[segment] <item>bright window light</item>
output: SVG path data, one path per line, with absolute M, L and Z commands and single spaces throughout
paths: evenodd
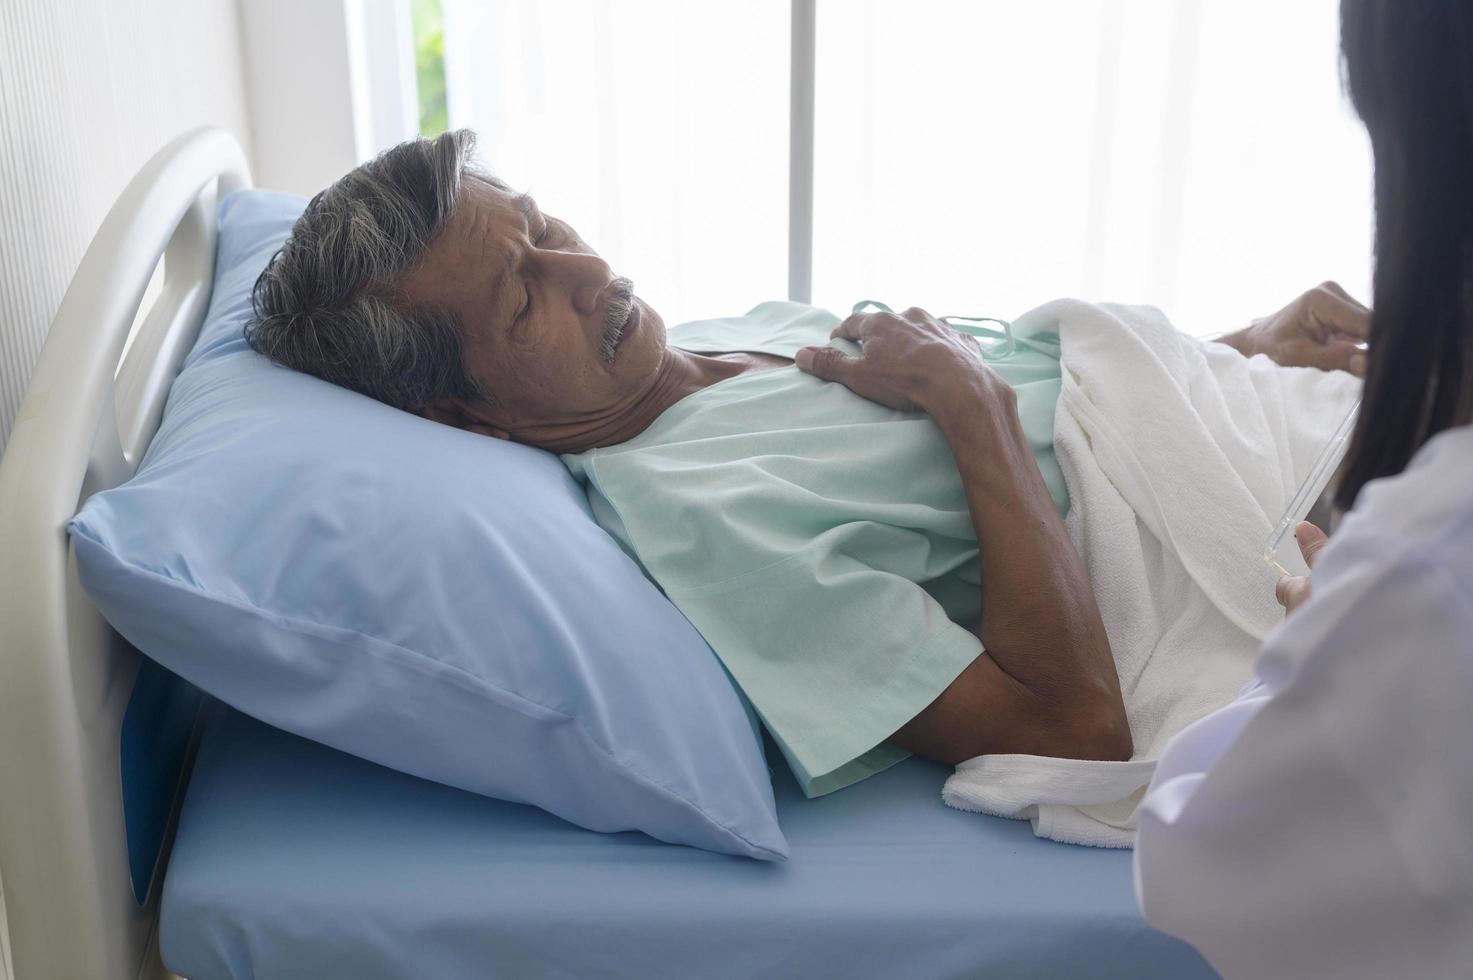
M 442 0 L 449 123 L 478 130 L 480 159 L 503 180 L 532 194 L 547 212 L 568 221 L 668 322 L 742 314 L 761 301 L 783 297 L 786 291 L 788 14 L 787 0 L 755 0 L 719 5 L 671 0 L 503 0 Z
M 943 313 L 1013 316 L 1057 296 L 1157 305 L 1186 332 L 1215 335 L 1273 311 L 1303 290 L 1331 277 L 1368 301 L 1372 225 L 1369 145 L 1340 93 L 1337 0 L 1094 0 L 1025 4 L 1009 0 L 946 2 L 848 0 L 820 4 L 818 13 L 814 302 L 838 310 L 860 295 Z
M 1267 313 L 1323 279 L 1334 278 L 1368 302 L 1371 256 L 1371 177 L 1368 144 L 1339 87 L 1337 0 L 1073 0 L 1028 4 L 1011 0 L 818 0 L 812 300 L 841 314 L 862 297 L 949 313 L 1011 316 L 1058 296 L 1158 305 L 1189 333 L 1219 334 Z M 440 0 L 447 124 L 478 129 L 484 163 L 576 227 L 669 321 L 740 314 L 759 301 L 785 296 L 787 286 L 789 2 L 773 0 L 717 5 L 664 0 Z M 423 52 L 425 15 L 436 0 L 416 0 L 416 34 Z
M 427 137 L 438 136 L 448 128 L 444 55 L 444 35 L 440 0 L 412 0 L 412 24 L 414 55 L 420 134 Z

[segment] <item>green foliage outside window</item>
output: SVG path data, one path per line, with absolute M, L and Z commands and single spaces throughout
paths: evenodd
M 444 57 L 444 38 L 440 0 L 413 0 L 412 15 L 420 131 L 422 136 L 433 137 L 444 132 L 448 127 Z

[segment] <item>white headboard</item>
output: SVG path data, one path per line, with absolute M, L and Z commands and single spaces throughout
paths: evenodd
M 250 184 L 250 172 L 238 144 L 223 129 L 203 128 L 184 134 L 159 151 L 130 182 L 96 233 L 55 316 L 0 464 L 0 876 L 4 883 L 15 980 L 166 977 L 156 949 L 157 897 L 140 908 L 131 891 L 123 820 L 119 757 L 122 720 L 138 667 L 138 656 L 101 618 L 80 587 L 64 527 L 90 494 L 128 480 L 155 432 L 170 384 L 198 332 L 208 304 L 216 247 L 216 201 L 225 193 Z M 162 257 L 163 287 L 123 352 L 147 287 Z

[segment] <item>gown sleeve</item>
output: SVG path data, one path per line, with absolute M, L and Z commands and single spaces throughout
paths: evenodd
M 915 582 L 869 563 L 864 557 L 879 549 L 875 537 L 903 538 L 905 531 L 868 522 L 854 522 L 777 563 L 697 590 L 671 589 L 668 596 L 708 640 L 757 709 L 790 764 L 806 796 L 823 795 L 867 777 L 909 756 L 886 739 L 934 700 L 983 651 L 979 637 L 949 619 L 937 601 Z

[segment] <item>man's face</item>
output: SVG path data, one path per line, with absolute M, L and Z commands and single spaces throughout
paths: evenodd
M 619 412 L 643 391 L 658 368 L 665 346 L 665 324 L 651 308 L 632 296 L 632 283 L 616 277 L 607 264 L 565 223 L 543 214 L 532 200 L 467 177 L 451 219 L 422 260 L 398 285 L 410 303 L 452 311 L 461 321 L 464 365 L 494 400 L 477 424 L 463 427 L 520 431 L 532 426 L 590 421 Z

